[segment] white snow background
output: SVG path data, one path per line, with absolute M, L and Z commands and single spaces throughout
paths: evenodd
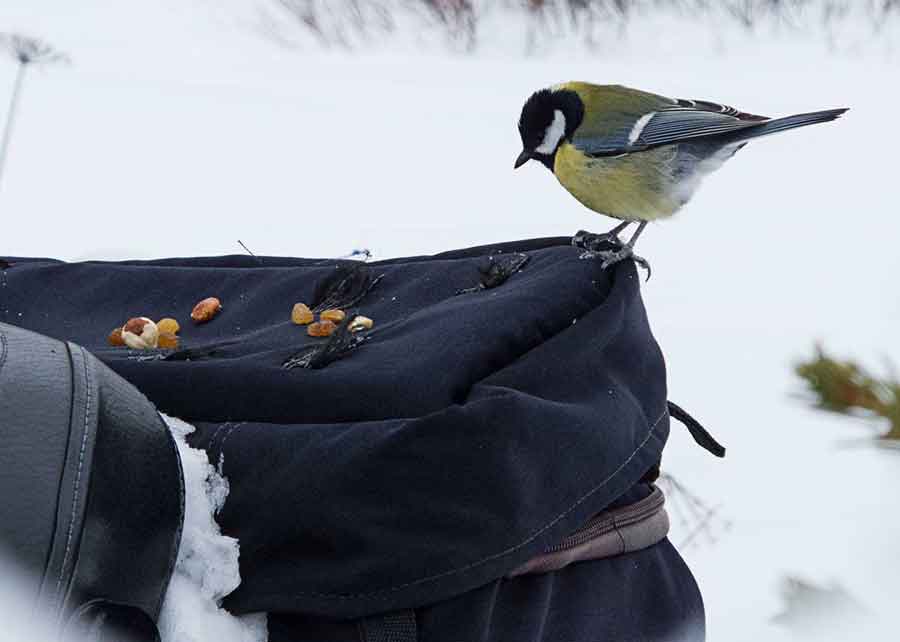
M 45 38 L 73 57 L 71 66 L 30 70 L 0 194 L 0 253 L 79 260 L 241 253 L 237 238 L 261 255 L 338 256 L 366 246 L 379 258 L 427 253 L 489 242 L 608 229 L 614 222 L 586 211 L 537 163 L 512 171 L 520 146 L 515 124 L 523 101 L 534 89 L 569 79 L 621 83 L 677 97 L 716 99 L 752 112 L 776 116 L 846 105 L 853 109 L 841 120 L 755 141 L 713 175 L 676 219 L 650 226 L 637 246 L 655 270 L 643 293 L 653 328 L 667 358 L 670 393 L 729 448 L 726 460 L 713 460 L 675 424 L 663 467 L 732 524 L 712 542 L 699 538 L 683 551 L 705 595 L 710 641 L 791 639 L 770 618 L 780 611 L 779 578 L 793 574 L 823 585 L 836 581 L 871 612 L 897 623 L 900 452 L 872 447 L 865 424 L 814 412 L 791 396 L 801 388 L 792 373 L 792 362 L 810 354 L 814 341 L 880 369 L 886 357 L 900 363 L 897 331 L 900 314 L 896 148 L 900 137 L 891 117 L 900 96 L 897 55 L 884 40 L 866 41 L 864 28 L 837 51 L 807 34 L 738 31 L 683 19 L 637 21 L 624 39 L 604 41 L 596 52 L 563 40 L 541 56 L 524 56 L 513 47 L 491 46 L 467 55 L 398 44 L 350 53 L 276 43 L 259 35 L 259 4 L 245 0 L 178 2 L 6 0 L 0 5 L 0 31 L 17 30 Z M 0 88 L 12 86 L 14 65 L 0 60 Z M 674 542 L 685 538 L 675 519 Z

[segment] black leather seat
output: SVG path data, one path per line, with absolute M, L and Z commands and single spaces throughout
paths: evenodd
M 183 519 L 184 486 L 178 452 L 170 432 L 152 404 L 141 393 L 82 348 L 0 322 L 0 530 L 0 553 L 24 567 L 30 579 L 28 586 L 42 619 L 52 618 L 55 631 L 66 638 L 75 630 L 94 640 L 158 640 L 155 624 L 176 559 Z

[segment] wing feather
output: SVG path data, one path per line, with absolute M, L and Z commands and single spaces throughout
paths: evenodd
M 758 125 L 761 121 L 742 120 L 734 116 L 721 112 L 702 111 L 691 108 L 679 107 L 658 112 L 648 121 L 632 144 L 633 147 L 642 148 L 651 147 L 674 143 L 683 140 L 726 133 Z
M 635 114 L 615 130 L 601 135 L 584 135 L 577 132 L 572 142 L 582 152 L 591 156 L 609 156 L 633 152 L 699 138 L 730 133 L 766 122 L 768 118 L 743 112 L 729 106 L 711 102 L 680 99 L 655 111 Z
M 719 103 L 701 100 L 683 99 L 677 99 L 676 102 L 679 106 L 693 108 L 705 111 L 709 111 L 718 112 L 744 120 L 767 120 L 767 117 L 740 111 L 733 107 Z

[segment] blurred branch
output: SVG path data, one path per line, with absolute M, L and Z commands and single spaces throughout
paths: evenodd
M 881 437 L 887 439 L 900 439 L 900 383 L 893 375 L 883 378 L 877 378 L 853 361 L 839 361 L 826 354 L 821 346 L 817 344 L 814 359 L 795 365 L 795 373 L 807 383 L 813 405 L 820 409 L 838 414 L 851 415 L 861 412 L 868 417 L 886 419 L 891 429 Z
M 794 637 L 802 639 L 871 639 L 861 633 L 861 629 L 871 615 L 863 605 L 840 584 L 834 582 L 829 586 L 818 585 L 808 580 L 795 576 L 784 576 L 781 582 L 781 591 L 783 603 L 783 610 L 772 618 L 773 622 L 791 632 Z
M 858 16 L 872 24 L 872 35 L 890 32 L 900 14 L 900 0 L 462 0 L 267 0 L 287 13 L 290 21 L 322 45 L 350 48 L 386 40 L 392 36 L 414 34 L 418 43 L 426 32 L 435 32 L 450 46 L 469 51 L 496 38 L 502 28 L 504 41 L 514 31 L 521 31 L 525 52 L 530 54 L 548 42 L 574 39 L 591 49 L 625 35 L 628 25 L 665 15 L 688 20 L 702 18 L 717 32 L 731 22 L 750 32 L 768 26 L 822 34 L 827 42 L 834 42 L 839 28 Z
M 731 528 L 731 522 L 720 514 L 720 506 L 711 506 L 688 489 L 671 474 L 662 473 L 656 482 L 665 494 L 668 508 L 678 524 L 682 539 L 676 545 L 681 551 L 691 547 L 699 547 L 705 544 L 713 546 L 717 543 L 719 535 Z

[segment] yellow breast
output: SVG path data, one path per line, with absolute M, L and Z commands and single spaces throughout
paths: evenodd
M 675 154 L 675 147 L 661 147 L 639 153 L 608 157 L 590 158 L 567 142 L 563 142 L 557 152 L 554 165 L 554 173 L 562 185 L 585 206 L 597 212 L 623 220 L 652 220 L 670 216 L 684 203 L 677 195 L 673 173 Z

